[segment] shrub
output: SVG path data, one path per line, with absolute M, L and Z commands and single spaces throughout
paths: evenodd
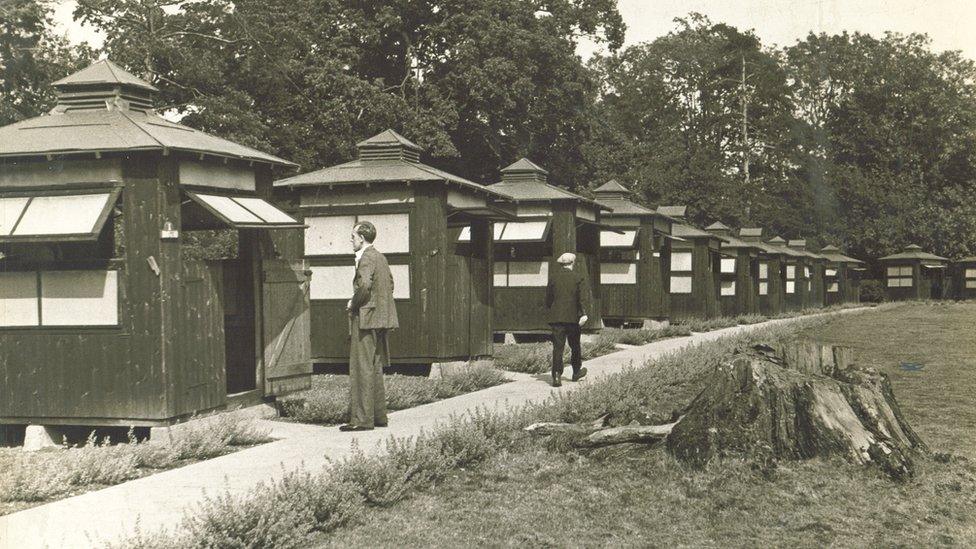
M 882 281 L 874 279 L 866 279 L 861 281 L 859 288 L 860 301 L 867 303 L 880 303 L 886 301 L 886 293 Z

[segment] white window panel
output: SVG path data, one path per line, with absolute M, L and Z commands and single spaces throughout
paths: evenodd
M 796 277 L 796 266 L 788 265 L 786 268 L 786 275 L 788 279 L 795 279 Z
M 838 275 L 837 274 L 837 270 L 835 269 L 826 269 L 825 271 L 825 275 L 830 277 Z
M 692 252 L 671 252 L 671 258 L 670 271 L 692 271 Z
M 94 233 L 95 225 L 106 206 L 110 193 L 96 194 L 34 197 L 25 211 L 21 220 L 12 234 L 16 236 L 41 235 L 62 235 Z
M 976 278 L 976 269 L 967 268 L 965 271 L 965 278 Z
M 471 226 L 464 226 L 461 231 L 458 237 L 457 242 L 471 242 Z
M 762 261 L 759 265 L 759 279 L 769 279 L 769 264 Z
M 903 276 L 913 276 L 913 268 L 910 266 L 904 266 L 900 268 L 900 275 Z
M 201 194 L 196 194 L 195 196 L 226 219 L 233 223 L 252 224 L 264 224 L 264 220 L 236 202 L 230 197 Z
M 605 230 L 600 232 L 600 243 L 601 247 L 616 248 L 627 248 L 636 247 L 638 230 L 625 230 L 622 234 L 612 231 Z
M 393 298 L 398 299 L 409 299 L 411 294 L 410 281 L 410 272 L 409 265 L 390 265 L 390 268 L 394 284 Z
M 0 272 L 0 327 L 10 327 L 39 326 L 37 272 Z
M 910 266 L 896 266 L 894 267 L 887 267 L 887 276 L 913 276 L 913 268 Z
M 600 276 L 601 284 L 637 284 L 637 263 L 603 263 L 601 266 L 601 274 Z
M 796 292 L 795 281 L 789 280 L 786 283 L 785 293 L 790 294 L 795 294 Z
M 508 287 L 508 262 L 494 262 L 493 285 L 495 287 Z
M 0 199 L 0 236 L 6 236 L 10 234 L 29 200 L 29 197 L 16 197 L 12 198 L 4 198 Z
M 233 198 L 233 200 L 255 214 L 266 222 L 272 224 L 294 224 L 298 223 L 295 219 L 271 204 L 260 198 L 242 197 Z
M 736 285 L 735 281 L 721 281 L 721 287 L 720 292 L 722 296 L 734 296 L 736 293 Z
M 839 283 L 835 282 L 829 284 L 827 290 L 830 293 L 835 293 L 839 292 Z
M 410 226 L 408 213 L 398 213 L 396 214 L 362 215 L 358 216 L 357 222 L 369 221 L 376 227 L 377 235 L 374 244 L 377 250 L 385 254 L 394 253 L 408 253 L 410 249 Z
M 768 295 L 768 283 L 766 282 L 760 282 L 759 285 L 759 295 Z
M 350 239 L 356 220 L 355 216 L 312 216 L 304 219 L 308 226 L 304 235 L 306 255 L 341 255 L 354 253 Z
M 548 283 L 548 261 L 535 262 L 513 261 L 509 263 L 508 285 L 511 287 L 545 287 Z
M 688 294 L 692 293 L 692 277 L 688 276 L 670 276 L 670 294 Z
M 499 241 L 540 241 L 544 239 L 548 221 L 528 221 L 524 222 L 511 222 L 507 223 L 504 231 Z
M 890 267 L 887 267 L 887 276 L 891 277 L 893 276 L 897 276 L 900 274 L 899 267 L 892 266 L 888 266 Z
M 967 279 L 965 282 L 965 287 L 968 288 L 976 288 L 976 279 Z
M 43 326 L 113 326 L 118 324 L 118 271 L 50 271 L 41 273 L 41 322 Z
M 355 274 L 355 267 L 351 264 L 341 266 L 311 266 L 312 275 L 310 285 L 310 299 L 317 300 L 335 299 L 346 300 L 351 299 L 353 292 L 353 281 Z
M 502 235 L 507 223 L 503 222 L 495 222 L 493 229 L 493 240 L 497 241 L 501 240 Z
M 736 271 L 736 258 L 721 258 L 720 263 L 720 269 L 721 273 L 730 273 L 734 274 Z
M 808 267 L 804 267 L 803 271 L 804 273 L 804 277 L 806 278 L 810 278 L 810 268 Z

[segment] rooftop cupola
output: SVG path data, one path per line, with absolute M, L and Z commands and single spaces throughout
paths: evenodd
M 707 232 L 721 236 L 732 236 L 731 228 L 720 222 L 716 220 L 716 222 L 712 224 L 705 228 Z
M 388 129 L 357 144 L 360 161 L 368 163 L 373 162 L 404 161 L 419 164 L 422 148 L 391 129 Z
M 739 230 L 738 237 L 743 240 L 753 242 L 762 240 L 763 234 L 764 231 L 762 227 L 751 227 L 747 228 L 742 228 Z
M 916 244 L 910 244 L 905 247 L 904 251 L 907 252 L 920 252 L 923 250 L 922 247 Z
M 833 245 L 827 245 L 822 248 L 821 252 L 840 252 L 840 250 L 837 246 Z
M 623 185 L 615 180 L 610 180 L 610 181 L 593 190 L 595 196 L 599 199 L 628 199 L 632 192 Z
M 791 249 L 800 250 L 806 250 L 806 239 L 793 239 L 788 241 L 788 245 Z
M 786 245 L 787 241 L 781 237 L 779 236 L 773 236 L 775 237 L 771 238 L 768 242 L 772 244 L 779 245 Z
M 56 107 L 52 110 L 52 114 L 80 111 L 100 111 L 123 110 L 145 112 L 153 109 L 153 94 L 158 91 L 155 87 L 121 68 L 107 59 L 103 59 L 79 71 L 57 81 L 52 84 L 58 91 L 58 102 Z
M 679 220 L 684 221 L 687 213 L 687 206 L 683 205 L 666 205 L 657 207 L 657 211 L 662 214 Z
M 501 181 L 507 183 L 530 182 L 547 183 L 548 175 L 547 171 L 526 158 L 523 158 L 501 170 Z

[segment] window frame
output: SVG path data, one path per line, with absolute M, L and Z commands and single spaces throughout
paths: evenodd
M 58 243 L 63 242 L 81 242 L 97 240 L 118 202 L 123 190 L 122 184 L 108 184 L 76 189 L 48 189 L 29 191 L 21 191 L 5 192 L 0 194 L 0 198 L 28 198 L 11 228 L 9 234 L 0 235 L 0 244 Z M 108 194 L 106 201 L 95 220 L 91 231 L 82 233 L 38 234 L 18 235 L 14 234 L 22 223 L 35 198 L 48 197 L 62 197 L 95 195 Z
M 35 280 L 37 323 L 26 325 L 0 325 L 0 333 L 11 331 L 38 331 L 46 333 L 65 333 L 95 331 L 121 331 L 124 313 L 124 303 L 122 297 L 125 280 L 123 268 L 109 266 L 102 268 L 76 268 L 52 266 L 44 269 L 36 268 L 3 271 L 5 274 L 12 273 L 32 273 Z M 114 273 L 115 297 L 115 324 L 92 324 L 88 323 L 70 324 L 44 324 L 44 314 L 43 273 L 62 272 L 84 272 Z

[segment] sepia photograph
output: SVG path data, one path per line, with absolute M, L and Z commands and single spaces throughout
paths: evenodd
M 976 2 L 958 0 L 0 0 L 0 549 L 212 549 L 536 547 L 849 548 L 888 547 L 976 547 L 976 32 Z

